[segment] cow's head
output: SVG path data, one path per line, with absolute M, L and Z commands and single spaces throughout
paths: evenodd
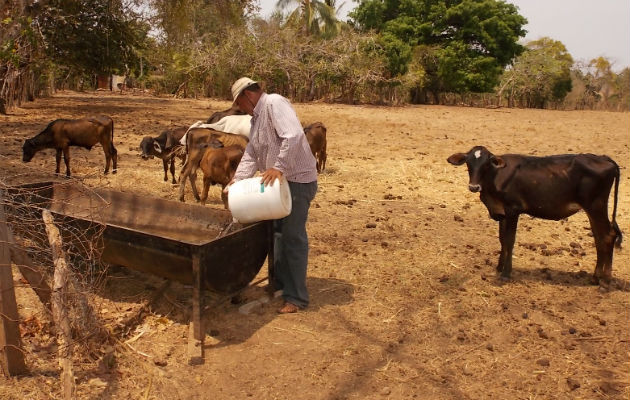
M 151 137 L 147 136 L 142 139 L 140 145 L 140 149 L 142 153 L 141 155 L 144 160 L 151 159 L 156 155 L 160 155 L 162 153 L 162 149 L 158 142 L 157 142 Z
M 473 192 L 479 192 L 483 190 L 482 185 L 483 177 L 489 173 L 493 173 L 498 169 L 505 167 L 505 163 L 503 159 L 492 154 L 489 150 L 482 146 L 475 146 L 467 153 L 455 153 L 446 160 L 453 165 L 461 165 L 466 163 L 469 175 L 469 190 Z
M 31 139 L 26 139 L 23 146 L 23 162 L 27 162 L 31 161 L 31 160 L 37 151 L 38 150 L 34 144 L 33 143 Z

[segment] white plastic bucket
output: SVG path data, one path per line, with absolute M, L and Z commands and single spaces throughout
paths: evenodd
M 245 179 L 236 182 L 229 187 L 228 194 L 228 205 L 233 217 L 240 223 L 249 223 L 264 220 L 283 218 L 290 214 L 292 206 L 291 195 L 288 182 L 284 176 L 279 179 L 274 180 L 273 184 L 266 186 L 262 183 L 262 177 L 257 177 Z

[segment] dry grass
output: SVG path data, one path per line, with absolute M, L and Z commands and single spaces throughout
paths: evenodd
M 198 367 L 186 366 L 185 348 L 190 289 L 175 284 L 129 337 L 133 342 L 114 346 L 112 368 L 101 360 L 85 369 L 77 385 L 82 398 L 119 398 L 322 399 L 628 398 L 630 384 L 628 342 L 630 262 L 627 246 L 614 254 L 615 290 L 602 294 L 587 283 L 595 263 L 595 252 L 584 213 L 559 222 L 521 218 L 514 253 L 514 281 L 501 286 L 493 273 L 498 251 L 497 228 L 477 198 L 467 190 L 467 171 L 445 163 L 448 156 L 481 143 L 497 154 L 509 152 L 544 155 L 571 152 L 607 153 L 622 166 L 617 219 L 623 232 L 630 233 L 629 113 L 426 107 L 385 107 L 301 104 L 295 106 L 303 123 L 321 121 L 328 127 L 328 166 L 319 179 L 320 189 L 312 205 L 308 227 L 311 250 L 308 283 L 312 300 L 308 311 L 292 315 L 277 316 L 277 300 L 244 317 L 235 305 L 223 304 L 207 312 L 206 364 Z M 142 137 L 174 125 L 187 125 L 229 105 L 225 102 L 66 93 L 39 101 L 10 116 L 2 116 L 0 162 L 19 169 L 21 140 L 34 134 L 52 119 L 105 112 L 115 118 L 115 142 L 121 157 L 118 176 L 100 176 L 104 158 L 98 147 L 89 152 L 73 149 L 72 172 L 90 185 L 176 200 L 176 187 L 163 182 L 160 162 L 142 162 L 136 149 Z M 34 374 L 0 387 L 0 398 L 45 398 L 58 396 L 56 366 L 40 337 L 27 339 L 27 359 Z M 106 317 L 116 319 L 130 312 L 159 285 L 159 279 L 123 270 L 112 273 L 102 295 Z M 44 318 L 26 288 L 18 289 L 21 316 Z M 54 170 L 54 156 L 38 153 L 33 162 L 36 170 Z M 246 301 L 262 296 L 262 288 L 250 288 L 244 295 Z M 218 189 L 210 192 L 210 207 L 221 208 Z M 567 252 L 571 242 L 580 244 L 586 255 Z

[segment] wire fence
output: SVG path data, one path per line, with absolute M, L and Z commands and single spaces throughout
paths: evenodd
M 4 208 L 7 225 L 10 231 L 9 242 L 13 261 L 29 284 L 50 291 L 54 270 L 53 256 L 42 214 L 43 210 L 50 210 L 63 242 L 63 253 L 70 271 L 65 287 L 65 303 L 71 326 L 75 354 L 92 354 L 97 358 L 99 349 L 109 334 L 96 310 L 100 309 L 98 292 L 104 288 L 107 266 L 100 261 L 103 244 L 103 234 L 105 226 L 101 221 L 100 214 L 109 204 L 78 179 L 67 179 L 22 165 L 18 166 L 0 155 L 0 207 Z M 43 303 L 47 300 L 35 289 Z M 34 276 L 39 278 L 41 282 L 32 282 Z M 44 305 L 50 310 L 50 304 Z

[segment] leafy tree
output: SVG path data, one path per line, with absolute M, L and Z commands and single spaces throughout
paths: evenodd
M 389 70 L 393 76 L 404 74 L 415 53 L 422 56 L 414 61 L 423 66 L 426 76 L 426 90 L 432 92 L 437 103 L 441 92 L 489 92 L 497 84 L 505 66 L 516 56 L 522 53 L 523 47 L 516 41 L 527 33 L 522 28 L 527 22 L 525 18 L 519 15 L 515 6 L 498 0 L 361 0 L 360 4 L 350 15 L 355 26 L 362 30 L 375 30 L 381 34 L 381 40 L 389 61 Z M 418 52 L 412 50 L 421 45 L 425 50 Z
M 306 36 L 312 35 L 326 37 L 332 37 L 336 35 L 340 28 L 340 24 L 336 17 L 335 0 L 278 0 L 276 7 L 280 9 L 287 9 L 292 4 L 296 5 L 295 9 L 290 13 L 287 19 L 288 24 L 299 25 L 303 26 L 303 31 Z
M 527 50 L 516 59 L 512 67 L 506 71 L 502 78 L 499 91 L 499 97 L 506 89 L 508 94 L 508 102 L 511 107 L 517 98 L 527 107 L 545 108 L 550 102 L 560 103 L 572 89 L 571 68 L 573 64 L 573 60 L 563 43 L 545 37 L 538 40 L 532 41 L 527 44 Z
M 630 111 L 630 68 L 626 67 L 618 74 L 616 80 L 618 91 L 618 96 L 619 100 L 617 108 L 618 111 Z
M 51 0 L 44 4 L 40 3 L 36 22 L 42 35 L 46 56 L 56 64 L 66 68 L 69 72 L 82 73 L 88 75 L 100 73 L 128 73 L 131 68 L 139 63 L 139 52 L 144 46 L 149 26 L 138 21 L 138 15 L 121 0 Z

